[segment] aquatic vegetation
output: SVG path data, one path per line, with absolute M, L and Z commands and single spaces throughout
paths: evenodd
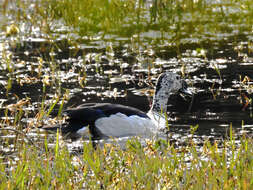
M 106 41 L 110 41 L 114 42 L 130 38 L 134 38 L 135 42 L 142 44 L 146 43 L 157 45 L 165 45 L 174 44 L 180 52 L 183 45 L 193 43 L 201 48 L 206 47 L 215 41 L 236 41 L 243 36 L 251 36 L 252 26 L 252 12 L 253 8 L 250 0 L 244 0 L 236 1 L 232 0 L 218 1 L 208 1 L 204 0 L 192 1 L 163 0 L 147 1 L 140 0 L 136 1 L 128 0 L 123 1 L 117 0 L 106 1 L 102 0 L 76 0 L 72 1 L 68 0 L 54 0 L 52 1 L 44 0 L 33 2 L 34 1 L 21 1 L 16 5 L 22 10 L 17 13 L 8 8 L 12 7 L 11 1 L 5 1 L 5 5 L 3 10 L 5 14 L 12 14 L 12 18 L 25 21 L 30 30 L 25 31 L 22 25 L 14 25 L 6 26 L 7 30 L 7 35 L 21 33 L 38 35 L 40 33 L 49 37 L 54 37 L 49 33 L 58 34 L 67 34 L 69 38 L 73 37 L 73 32 L 77 34 L 84 40 L 97 40 L 101 38 Z M 58 23 L 64 23 L 64 27 Z M 251 42 L 250 38 L 246 37 Z
M 57 0 L 49 2 L 49 11 L 54 18 L 62 19 L 63 18 L 67 24 L 78 28 L 83 37 L 90 33 L 95 34 L 99 32 L 105 35 L 109 33 L 114 34 L 131 36 L 134 34 L 139 34 L 151 30 L 158 30 L 162 32 L 161 35 L 166 38 L 167 33 L 175 39 L 180 38 L 184 35 L 190 36 L 198 38 L 208 30 L 209 34 L 214 33 L 224 33 L 235 30 L 236 25 L 240 23 L 247 28 L 251 25 L 252 6 L 249 0 L 234 1 L 230 0 L 222 1 L 223 2 L 217 1 L 208 2 L 203 0 L 195 1 L 176 1 L 172 0 L 164 1 L 150 1 L 146 2 L 141 0 L 137 1 L 128 0 L 124 1 L 112 0 L 114 1 L 104 1 L 100 0 L 92 1 L 68 1 L 70 0 L 58 1 Z M 239 28 L 239 32 L 243 30 Z M 188 32 L 183 34 L 183 31 Z
M 240 139 L 240 145 L 237 144 L 233 136 L 221 143 L 223 148 L 219 150 L 217 142 L 211 144 L 208 140 L 204 143 L 201 149 L 193 142 L 189 139 L 188 144 L 177 148 L 171 143 L 164 141 L 146 141 L 146 145 L 142 145 L 138 139 L 132 139 L 127 141 L 126 146 L 124 150 L 116 144 L 105 144 L 94 149 L 91 143 L 84 142 L 82 151 L 78 157 L 75 152 L 70 153 L 57 136 L 56 143 L 53 147 L 49 146 L 47 137 L 41 145 L 41 150 L 30 144 L 23 141 L 17 148 L 18 153 L 15 159 L 9 158 L 1 158 L 0 163 L 0 171 L 1 189 L 11 188 L 25 189 L 29 188 L 34 189 L 50 188 L 57 189 L 103 188 L 110 189 L 157 189 L 161 188 L 198 189 L 212 188 L 216 189 L 229 188 L 251 189 L 253 182 L 252 169 L 253 165 L 252 152 L 253 148 L 252 140 L 244 137 Z

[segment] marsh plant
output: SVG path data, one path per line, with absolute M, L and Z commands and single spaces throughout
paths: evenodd
M 252 140 L 244 137 L 240 138 L 240 145 L 237 145 L 233 136 L 229 139 L 222 142 L 222 148 L 218 148 L 219 144 L 206 141 L 201 148 L 195 144 L 189 139 L 188 145 L 177 148 L 172 144 L 164 140 L 154 141 L 147 140 L 144 146 L 139 139 L 134 138 L 127 141 L 125 148 L 123 149 L 116 143 L 99 145 L 94 149 L 91 142 L 84 142 L 82 151 L 77 154 L 74 152 L 70 153 L 66 146 L 62 144 L 58 134 L 54 146 L 50 146 L 46 137 L 40 149 L 27 142 L 23 141 L 16 145 L 16 155 L 15 159 L 11 156 L 2 157 L 0 161 L 0 171 L 1 189 L 60 189 L 81 189 L 79 188 L 98 189 L 102 188 L 109 189 L 235 189 L 251 189 L 253 186 L 253 177 L 252 170 L 253 166 L 252 151 Z

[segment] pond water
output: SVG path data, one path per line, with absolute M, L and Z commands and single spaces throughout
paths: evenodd
M 173 53 L 165 48 L 141 50 L 136 53 L 128 49 L 127 45 L 119 47 L 113 47 L 109 46 L 110 50 L 103 48 L 86 47 L 76 50 L 68 46 L 65 40 L 56 42 L 65 48 L 51 56 L 49 52 L 41 53 L 41 48 L 54 45 L 42 40 L 31 39 L 20 44 L 15 49 L 11 49 L 13 68 L 11 73 L 6 69 L 2 69 L 1 74 L 2 91 L 1 95 L 1 117 L 4 122 L 7 116 L 10 124 L 16 125 L 23 129 L 27 128 L 32 129 L 36 128 L 36 114 L 40 111 L 42 99 L 45 101 L 46 112 L 56 100 L 56 95 L 62 96 L 69 90 L 68 99 L 65 100 L 64 108 L 76 106 L 82 103 L 97 102 L 112 102 L 132 106 L 147 112 L 150 107 L 152 89 L 158 74 L 167 71 L 180 73 L 184 67 L 185 78 L 191 90 L 195 92 L 193 104 L 189 112 L 182 108 L 180 104 L 173 111 L 168 113 L 170 117 L 169 125 L 171 137 L 176 141 L 190 135 L 190 125 L 200 125 L 195 133 L 199 141 L 209 138 L 218 139 L 223 139 L 229 136 L 230 124 L 234 129 L 236 134 L 240 136 L 241 132 L 248 135 L 252 135 L 253 126 L 252 121 L 252 82 L 250 78 L 253 74 L 252 64 L 253 60 L 251 57 L 240 57 L 237 52 L 232 51 L 232 47 L 218 51 L 212 58 L 203 58 L 196 56 L 194 50 L 187 49 L 180 59 L 173 57 Z M 43 124 L 57 115 L 61 100 L 56 105 L 48 117 L 44 118 Z M 21 122 L 15 123 L 15 117 L 19 114 L 17 102 L 22 100 L 27 102 L 22 105 Z M 44 62 L 39 72 L 40 59 L 51 60 L 53 55 L 54 62 Z M 42 76 L 38 77 L 40 71 L 49 78 Z M 11 81 L 11 87 L 7 89 L 8 81 Z M 43 80 L 45 89 L 43 93 Z M 46 79 L 48 84 L 44 84 Z
M 236 26 L 234 32 L 217 34 L 215 38 L 206 39 L 182 38 L 180 45 L 170 43 L 159 45 L 149 44 L 151 39 L 161 38 L 160 32 L 154 30 L 135 35 L 130 38 L 119 36 L 108 35 L 103 38 L 92 38 L 88 39 L 74 34 L 70 38 L 61 31 L 69 29 L 64 26 L 60 26 L 60 32 L 55 34 L 54 40 L 44 36 L 34 28 L 32 36 L 7 37 L 3 32 L 0 41 L 1 66 L 0 71 L 0 83 L 1 89 L 0 96 L 1 122 L 4 126 L 20 129 L 26 132 L 29 137 L 38 138 L 35 134 L 44 139 L 43 134 L 37 130 L 38 126 L 56 122 L 55 118 L 62 103 L 64 102 L 64 108 L 76 106 L 82 103 L 97 102 L 106 102 L 117 103 L 135 107 L 146 112 L 150 109 L 150 104 L 155 81 L 158 75 L 165 71 L 169 71 L 181 74 L 195 93 L 193 104 L 190 111 L 183 109 L 179 102 L 173 111 L 168 113 L 170 117 L 169 124 L 169 138 L 174 142 L 183 142 L 191 133 L 191 126 L 199 125 L 193 136 L 200 145 L 204 140 L 209 139 L 217 140 L 229 137 L 230 126 L 232 126 L 235 134 L 238 138 L 243 134 L 251 137 L 253 133 L 252 113 L 253 71 L 253 57 L 251 44 L 252 34 L 246 33 L 236 33 Z M 0 131 L 1 139 L 15 138 L 9 135 L 10 131 Z M 27 23 L 23 23 L 24 29 Z M 75 42 L 71 41 L 75 37 Z

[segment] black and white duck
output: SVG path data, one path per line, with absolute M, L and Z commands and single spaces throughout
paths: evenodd
M 167 113 L 167 102 L 171 95 L 180 94 L 188 96 L 192 95 L 190 91 L 187 88 L 186 82 L 177 74 L 170 72 L 165 72 L 160 75 L 157 80 L 151 109 L 146 113 L 136 108 L 117 104 L 105 103 L 89 103 L 83 104 L 75 108 L 68 109 L 62 113 L 67 116 L 66 122 L 50 127 L 43 127 L 47 130 L 55 130 L 59 129 L 63 135 L 72 139 L 76 139 L 83 136 L 89 137 L 93 140 L 115 137 L 140 136 L 149 136 L 154 134 L 161 129 L 165 127 L 165 119 L 162 113 Z

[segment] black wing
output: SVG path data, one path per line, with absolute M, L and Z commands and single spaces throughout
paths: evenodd
M 108 117 L 113 114 L 119 113 L 119 112 L 128 116 L 135 115 L 137 115 L 141 117 L 148 118 L 148 116 L 143 112 L 135 108 L 117 104 L 103 103 L 89 103 L 87 104 L 83 104 L 75 108 L 72 108 L 65 111 L 64 112 L 69 118 L 70 121 L 74 121 L 90 122 L 94 121 L 99 118 L 104 117 Z

